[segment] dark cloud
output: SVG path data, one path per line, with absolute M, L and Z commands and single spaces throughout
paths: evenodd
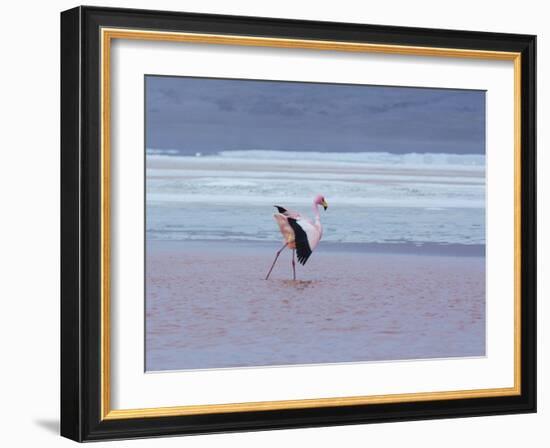
M 212 100 L 219 106 L 220 111 L 227 112 L 235 111 L 235 100 L 230 98 L 224 97 L 216 99 Z
M 420 152 L 485 153 L 485 92 L 479 91 L 309 83 L 147 76 L 146 81 L 146 135 L 148 147 L 178 149 L 184 153 L 207 152 L 236 149 L 260 149 L 318 151 L 385 151 L 397 153 Z

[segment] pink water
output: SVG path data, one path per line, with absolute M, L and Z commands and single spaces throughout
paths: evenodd
M 477 256 L 375 254 L 355 249 L 352 253 L 346 250 L 315 253 L 305 267 L 298 266 L 298 281 L 291 281 L 290 253 L 283 253 L 269 281 L 263 279 L 278 246 L 208 242 L 156 242 L 148 243 L 146 270 L 146 370 L 166 370 L 392 360 L 476 356 L 485 355 L 485 258 Z

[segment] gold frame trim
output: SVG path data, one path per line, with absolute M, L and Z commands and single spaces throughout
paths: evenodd
M 343 42 L 315 40 L 272 38 L 190 33 L 147 31 L 132 29 L 102 28 L 101 33 L 101 194 L 101 337 L 101 403 L 100 408 L 101 420 L 192 415 L 235 412 L 294 409 L 388 403 L 509 396 L 521 394 L 521 246 L 521 53 L 447 48 Z M 514 276 L 515 283 L 514 298 L 514 387 L 451 391 L 309 399 L 254 402 L 131 409 L 116 410 L 110 408 L 111 395 L 110 382 L 111 375 L 110 362 L 110 158 L 110 52 L 112 39 L 123 39 L 266 47 L 391 54 L 440 57 L 452 57 L 476 59 L 509 60 L 514 62 Z

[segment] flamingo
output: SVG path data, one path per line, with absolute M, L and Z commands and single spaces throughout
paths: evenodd
M 292 249 L 292 258 L 293 280 L 296 280 L 295 257 L 296 251 L 299 263 L 305 264 L 320 241 L 323 233 L 318 206 L 321 205 L 326 210 L 328 205 L 323 195 L 317 195 L 314 199 L 313 203 L 314 221 L 312 222 L 298 213 L 277 205 L 273 206 L 279 211 L 274 216 L 284 240 L 284 244 L 281 249 L 277 252 L 274 260 L 264 280 L 268 280 L 271 273 L 281 252 L 287 247 Z

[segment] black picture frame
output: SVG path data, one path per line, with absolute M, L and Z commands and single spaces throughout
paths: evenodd
M 61 13 L 61 422 L 61 435 L 79 441 L 306 427 L 536 412 L 536 102 L 536 36 L 526 35 L 324 22 L 92 7 L 78 7 Z M 101 135 L 100 31 L 102 27 L 136 29 L 329 41 L 356 42 L 410 46 L 513 52 L 521 53 L 521 305 L 520 310 L 521 332 L 521 394 L 512 396 L 325 407 L 122 419 L 101 419 L 101 256 L 100 249 L 101 227 L 100 141 Z

